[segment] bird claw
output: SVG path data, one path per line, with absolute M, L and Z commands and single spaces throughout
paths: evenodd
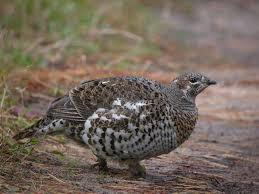
M 108 168 L 106 160 L 102 159 L 98 159 L 97 162 L 98 163 L 93 164 L 92 167 L 94 168 L 98 168 L 99 171 L 106 172 L 108 171 Z
M 135 165 L 129 165 L 129 169 L 131 173 L 134 177 L 140 177 L 144 178 L 146 175 L 146 171 L 145 167 L 141 165 L 139 163 Z

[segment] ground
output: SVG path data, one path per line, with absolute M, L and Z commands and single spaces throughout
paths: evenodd
M 0 139 L 0 192 L 7 193 L 31 192 L 40 193 L 154 193 L 259 193 L 259 111 L 258 40 L 258 25 L 254 25 L 257 19 L 259 5 L 254 1 L 245 4 L 240 1 L 198 1 L 197 5 L 182 4 L 171 13 L 170 8 L 149 4 L 144 6 L 155 7 L 156 14 L 167 26 L 154 41 L 151 51 L 142 48 L 137 50 L 145 54 L 135 54 L 136 51 L 120 53 L 116 50 L 116 56 L 105 53 L 86 54 L 82 51 L 72 54 L 64 60 L 57 59 L 51 55 L 49 65 L 35 68 L 20 68 L 10 71 L 7 76 L 2 76 Z M 171 153 L 143 161 L 148 175 L 144 178 L 135 178 L 130 175 L 126 168 L 115 163 L 109 163 L 110 170 L 107 174 L 92 168 L 96 160 L 91 151 L 62 136 L 56 136 L 46 137 L 39 140 L 34 139 L 24 144 L 18 144 L 10 138 L 13 134 L 37 119 L 44 113 L 50 101 L 85 79 L 89 79 L 117 75 L 138 75 L 143 76 L 166 83 L 182 72 L 192 70 L 199 71 L 218 81 L 217 85 L 209 88 L 198 97 L 199 118 L 196 128 L 188 141 Z M 134 36 L 120 32 L 124 36 L 130 36 L 130 41 L 141 41 L 138 36 Z

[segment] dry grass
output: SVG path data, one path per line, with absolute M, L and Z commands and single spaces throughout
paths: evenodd
M 27 71 L 17 71 L 12 73 L 5 79 L 5 83 L 2 85 L 1 112 L 0 118 L 1 120 L 0 128 L 1 134 L 0 141 L 1 147 L 0 176 L 4 184 L 1 186 L 0 190 L 5 191 L 25 191 L 29 190 L 35 192 L 41 191 L 50 192 L 72 192 L 78 189 L 69 181 L 63 180 L 66 173 L 74 174 L 72 177 L 80 176 L 80 167 L 71 168 L 71 158 L 63 155 L 62 151 L 50 148 L 53 155 L 45 153 L 46 145 L 42 146 L 41 140 L 37 139 L 32 139 L 22 144 L 16 142 L 11 138 L 17 131 L 29 125 L 39 117 L 43 112 L 48 103 L 58 95 L 64 94 L 70 88 L 85 79 L 90 79 L 109 76 L 114 76 L 130 74 L 135 75 L 149 77 L 164 82 L 168 82 L 175 74 L 169 74 L 154 72 L 148 72 L 144 66 L 138 71 L 127 72 L 114 69 L 107 69 L 96 66 L 90 65 L 85 68 L 79 65 L 72 68 L 60 69 L 53 69 L 50 71 L 47 69 L 42 69 Z M 55 147 L 61 145 L 66 146 L 67 141 L 60 137 L 55 138 L 51 138 L 47 144 L 51 144 Z M 51 172 L 51 168 L 54 168 L 55 176 Z M 19 88 L 24 88 L 22 92 Z M 50 165 L 59 165 L 54 167 Z

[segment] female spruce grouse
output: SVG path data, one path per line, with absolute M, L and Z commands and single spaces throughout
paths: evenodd
M 168 153 L 175 149 L 188 139 L 194 128 L 198 117 L 198 110 L 195 103 L 195 97 L 210 85 L 217 83 L 198 73 L 186 73 L 176 78 L 168 85 L 163 85 L 158 82 L 139 77 L 116 77 L 86 81 L 73 89 L 66 95 L 54 100 L 50 105 L 45 116 L 32 126 L 15 135 L 14 139 L 18 140 L 24 138 L 46 134 L 50 134 L 58 132 L 63 132 L 73 138 L 79 140 L 88 145 L 91 150 L 98 157 L 98 164 L 101 169 L 107 169 L 106 159 L 112 159 L 124 162 L 129 166 L 129 170 L 135 175 L 144 175 L 144 169 L 139 163 L 141 160 Z

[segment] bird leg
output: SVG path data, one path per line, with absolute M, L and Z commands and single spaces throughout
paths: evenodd
M 146 170 L 144 166 L 140 165 L 139 161 L 133 160 L 129 162 L 128 161 L 128 166 L 130 171 L 133 176 L 142 177 L 144 177 L 146 174 Z
M 105 159 L 101 158 L 98 157 L 97 162 L 97 163 L 92 166 L 95 167 L 99 167 L 97 168 L 101 171 L 105 171 L 104 172 L 108 171 L 107 161 Z

